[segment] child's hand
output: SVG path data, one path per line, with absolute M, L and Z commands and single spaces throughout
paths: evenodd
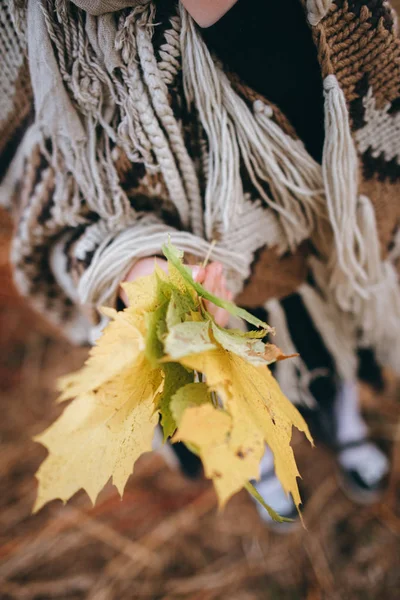
M 222 299 L 232 301 L 232 293 L 226 288 L 226 281 L 223 272 L 223 267 L 221 263 L 216 262 L 212 262 L 204 268 L 200 267 L 192 267 L 193 276 L 196 281 L 202 284 L 205 289 L 216 296 Z M 209 301 L 205 301 L 206 308 L 210 314 L 212 314 L 217 324 L 222 327 L 226 327 L 229 321 L 229 313 L 224 309 L 218 307 Z
M 222 299 L 228 300 L 232 300 L 232 293 L 227 289 L 222 264 L 214 262 L 204 267 L 186 265 L 192 270 L 193 278 L 198 282 L 202 284 L 205 289 Z M 148 258 L 140 259 L 133 267 L 125 279 L 125 281 L 132 281 L 144 276 L 149 275 L 154 271 L 155 260 L 160 268 L 167 272 L 168 269 L 166 260 L 159 258 L 150 257 Z M 205 304 L 207 309 L 213 316 L 217 324 L 222 327 L 226 327 L 229 320 L 229 312 L 216 306 L 210 302 L 206 301 Z M 128 305 L 128 300 L 125 293 L 121 288 L 120 296 L 124 303 Z

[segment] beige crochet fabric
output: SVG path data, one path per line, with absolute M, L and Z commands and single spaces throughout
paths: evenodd
M 73 0 L 76 5 L 92 15 L 96 15 L 96 16 L 134 6 L 137 2 L 130 0 Z
M 3 147 L 8 146 L 14 130 L 31 115 L 31 98 L 26 76 L 26 50 L 35 106 L 35 121 L 28 129 L 1 186 L 2 202 L 13 210 L 17 224 L 12 253 L 16 282 L 36 307 L 78 341 L 90 338 L 89 312 L 93 318 L 99 305 L 115 303 L 118 284 L 136 258 L 159 253 L 168 236 L 190 256 L 204 258 L 214 240 L 211 257 L 224 263 L 237 301 L 248 306 L 266 305 L 280 324 L 280 334 L 289 346 L 290 336 L 275 299 L 299 291 L 343 378 L 355 375 L 357 345 L 373 345 L 380 360 L 400 370 L 400 299 L 396 266 L 400 251 L 398 190 L 400 177 L 400 53 L 393 13 L 387 1 L 306 0 L 303 5 L 317 46 L 324 84 L 326 137 L 322 167 L 309 156 L 280 109 L 241 84 L 234 75 L 227 74 L 209 52 L 188 13 L 176 2 L 67 0 L 30 0 L 19 3 L 0 3 L 0 47 L 6 66 L 1 76 L 2 90 L 8 90 L 1 105 L 0 122 Z M 314 284 L 305 283 L 310 274 Z

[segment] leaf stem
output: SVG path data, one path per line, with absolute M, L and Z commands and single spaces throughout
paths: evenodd
M 206 268 L 207 265 L 209 261 L 211 255 L 217 243 L 214 239 L 211 243 L 206 256 L 201 266 L 203 267 L 201 268 Z

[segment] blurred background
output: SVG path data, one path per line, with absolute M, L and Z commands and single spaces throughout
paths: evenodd
M 106 488 L 93 509 L 85 493 L 78 493 L 66 507 L 55 501 L 31 517 L 36 490 L 35 472 L 47 452 L 31 440 L 60 414 L 60 407 L 54 404 L 54 383 L 58 376 L 79 367 L 86 357 L 87 350 L 74 348 L 57 336 L 17 295 L 12 284 L 8 258 L 11 224 L 5 214 L 0 213 L 0 600 L 82 599 L 97 600 L 141 599 L 241 600 L 398 599 L 400 595 L 400 387 L 388 372 L 385 394 L 378 396 L 366 387 L 362 391 L 363 407 L 374 437 L 391 456 L 392 470 L 388 489 L 381 504 L 363 508 L 352 504 L 338 488 L 333 457 L 322 446 L 313 451 L 299 436 L 293 441 L 303 479 L 302 493 L 307 502 L 304 514 L 307 529 L 299 528 L 286 535 L 270 532 L 262 523 L 253 504 L 245 492 L 234 497 L 222 514 L 218 513 L 213 488 L 206 480 L 190 481 L 168 467 L 161 456 L 155 454 L 142 457 L 130 479 L 122 502 L 111 485 Z M 400 8 L 400 0 L 395 0 L 396 8 Z

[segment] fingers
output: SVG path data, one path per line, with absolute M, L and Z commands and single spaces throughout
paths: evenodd
M 205 275 L 203 285 L 209 292 L 224 300 L 232 300 L 232 293 L 227 289 L 225 276 L 223 274 L 223 267 L 220 263 L 214 262 L 207 266 Z M 206 301 L 205 305 L 208 311 L 214 318 L 217 324 L 222 327 L 226 327 L 229 320 L 229 314 L 226 310 L 216 306 L 212 302 Z
M 203 286 L 211 293 L 216 294 L 220 286 L 221 279 L 223 276 L 223 266 L 219 263 L 215 262 L 210 264 L 206 268 L 206 272 L 205 277 L 203 282 Z

